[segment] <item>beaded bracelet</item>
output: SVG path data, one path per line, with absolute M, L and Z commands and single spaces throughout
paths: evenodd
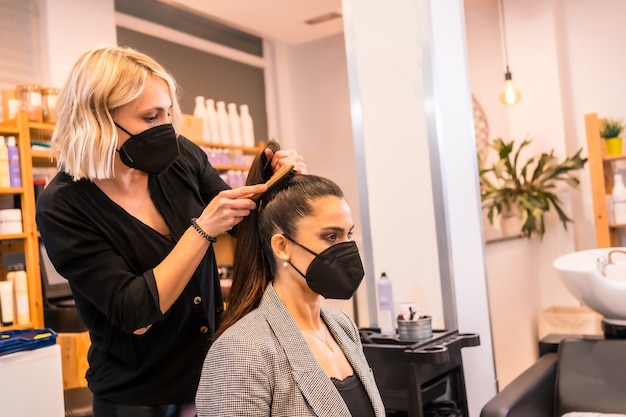
M 191 218 L 191 224 L 193 227 L 199 234 L 210 242 L 213 243 L 217 241 L 216 237 L 211 236 L 204 231 L 197 223 L 198 218 Z

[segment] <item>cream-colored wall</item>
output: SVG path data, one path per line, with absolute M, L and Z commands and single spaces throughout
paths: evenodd
M 535 360 L 537 356 L 536 316 L 541 309 L 540 275 L 538 267 L 542 261 L 533 256 L 537 245 L 545 246 L 552 238 L 548 234 L 541 243 L 524 239 L 487 243 L 485 247 L 485 255 L 496 372 L 501 389 Z M 523 133 L 521 138 L 513 133 L 511 117 L 518 117 L 522 103 L 528 105 L 528 92 L 523 88 L 525 76 L 512 58 L 515 49 L 509 46 L 510 65 L 515 83 L 522 91 L 522 101 L 518 107 L 508 109 L 500 104 L 498 96 L 504 80 L 504 63 L 497 2 L 485 6 L 467 13 L 466 18 L 470 72 L 473 93 L 480 103 L 488 118 L 491 140 L 496 137 L 522 139 L 528 135 L 536 137 L 532 123 L 526 125 L 528 131 Z M 507 8 L 507 32 L 511 33 L 513 28 L 511 14 Z M 538 147 L 540 142 L 546 147 L 555 146 L 545 140 L 535 139 L 534 147 Z
M 114 0 L 37 0 L 40 16 L 41 49 L 44 72 L 43 84 L 61 87 L 65 82 L 72 65 L 82 53 L 91 48 L 98 46 L 109 46 L 117 44 L 114 7 Z
M 607 65 L 599 64 L 615 51 L 620 51 L 622 41 L 616 36 L 626 16 L 626 4 L 619 0 L 582 0 L 574 2 L 563 0 L 531 0 L 523 2 L 505 0 L 506 26 L 510 66 L 515 84 L 522 90 L 522 100 L 518 106 L 508 109 L 498 103 L 498 94 L 503 82 L 504 66 L 497 1 L 466 14 L 471 81 L 473 91 L 487 113 L 493 137 L 522 139 L 528 136 L 534 139 L 534 152 L 554 150 L 561 157 L 586 147 L 584 113 L 595 112 L 609 116 L 626 117 L 624 106 L 624 88 L 620 70 L 626 59 L 618 54 L 615 64 Z M 579 191 L 562 190 L 559 195 L 575 222 L 565 232 L 552 212 L 543 241 L 522 239 L 487 244 L 485 250 L 497 374 L 502 388 L 537 359 L 537 317 L 539 312 L 553 306 L 579 305 L 561 283 L 552 267 L 552 261 L 561 254 L 595 247 L 591 194 L 587 168 L 579 175 L 582 184 Z

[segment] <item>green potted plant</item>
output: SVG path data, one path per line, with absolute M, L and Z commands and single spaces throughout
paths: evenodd
M 504 216 L 512 212 L 520 218 L 519 233 L 529 238 L 534 234 L 542 238 L 545 232 L 544 214 L 554 207 L 564 227 L 567 228 L 567 223 L 572 221 L 565 213 L 561 206 L 561 202 L 555 192 L 560 183 L 575 187 L 579 186 L 579 180 L 572 173 L 583 168 L 588 159 L 580 157 L 582 148 L 573 156 L 558 163 L 553 150 L 548 154 L 543 152 L 537 157 L 530 157 L 524 161 L 520 161 L 520 153 L 532 141 L 524 140 L 515 151 L 515 141 L 506 142 L 499 137 L 489 145 L 498 153 L 498 159 L 487 168 L 479 156 L 479 169 L 481 200 L 491 225 L 495 214 Z
M 614 119 L 606 119 L 602 122 L 602 126 L 600 132 L 600 136 L 605 139 L 605 142 L 607 155 L 618 155 L 622 154 L 623 141 L 621 135 L 625 127 L 624 123 L 620 120 Z

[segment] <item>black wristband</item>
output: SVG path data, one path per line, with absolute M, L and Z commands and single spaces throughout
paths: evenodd
M 217 238 L 209 235 L 197 224 L 197 218 L 191 218 L 191 224 L 193 227 L 199 234 L 210 242 L 213 243 L 217 241 Z

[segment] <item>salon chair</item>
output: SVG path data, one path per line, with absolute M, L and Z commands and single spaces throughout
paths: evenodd
M 575 338 L 560 341 L 557 353 L 546 353 L 534 364 L 515 379 L 485 405 L 481 412 L 481 417 L 560 417 L 569 412 L 596 413 L 615 413 L 626 414 L 626 340 L 590 338 Z
M 64 391 L 65 417 L 93 417 L 92 404 L 92 394 L 88 387 L 78 387 L 66 389 Z

